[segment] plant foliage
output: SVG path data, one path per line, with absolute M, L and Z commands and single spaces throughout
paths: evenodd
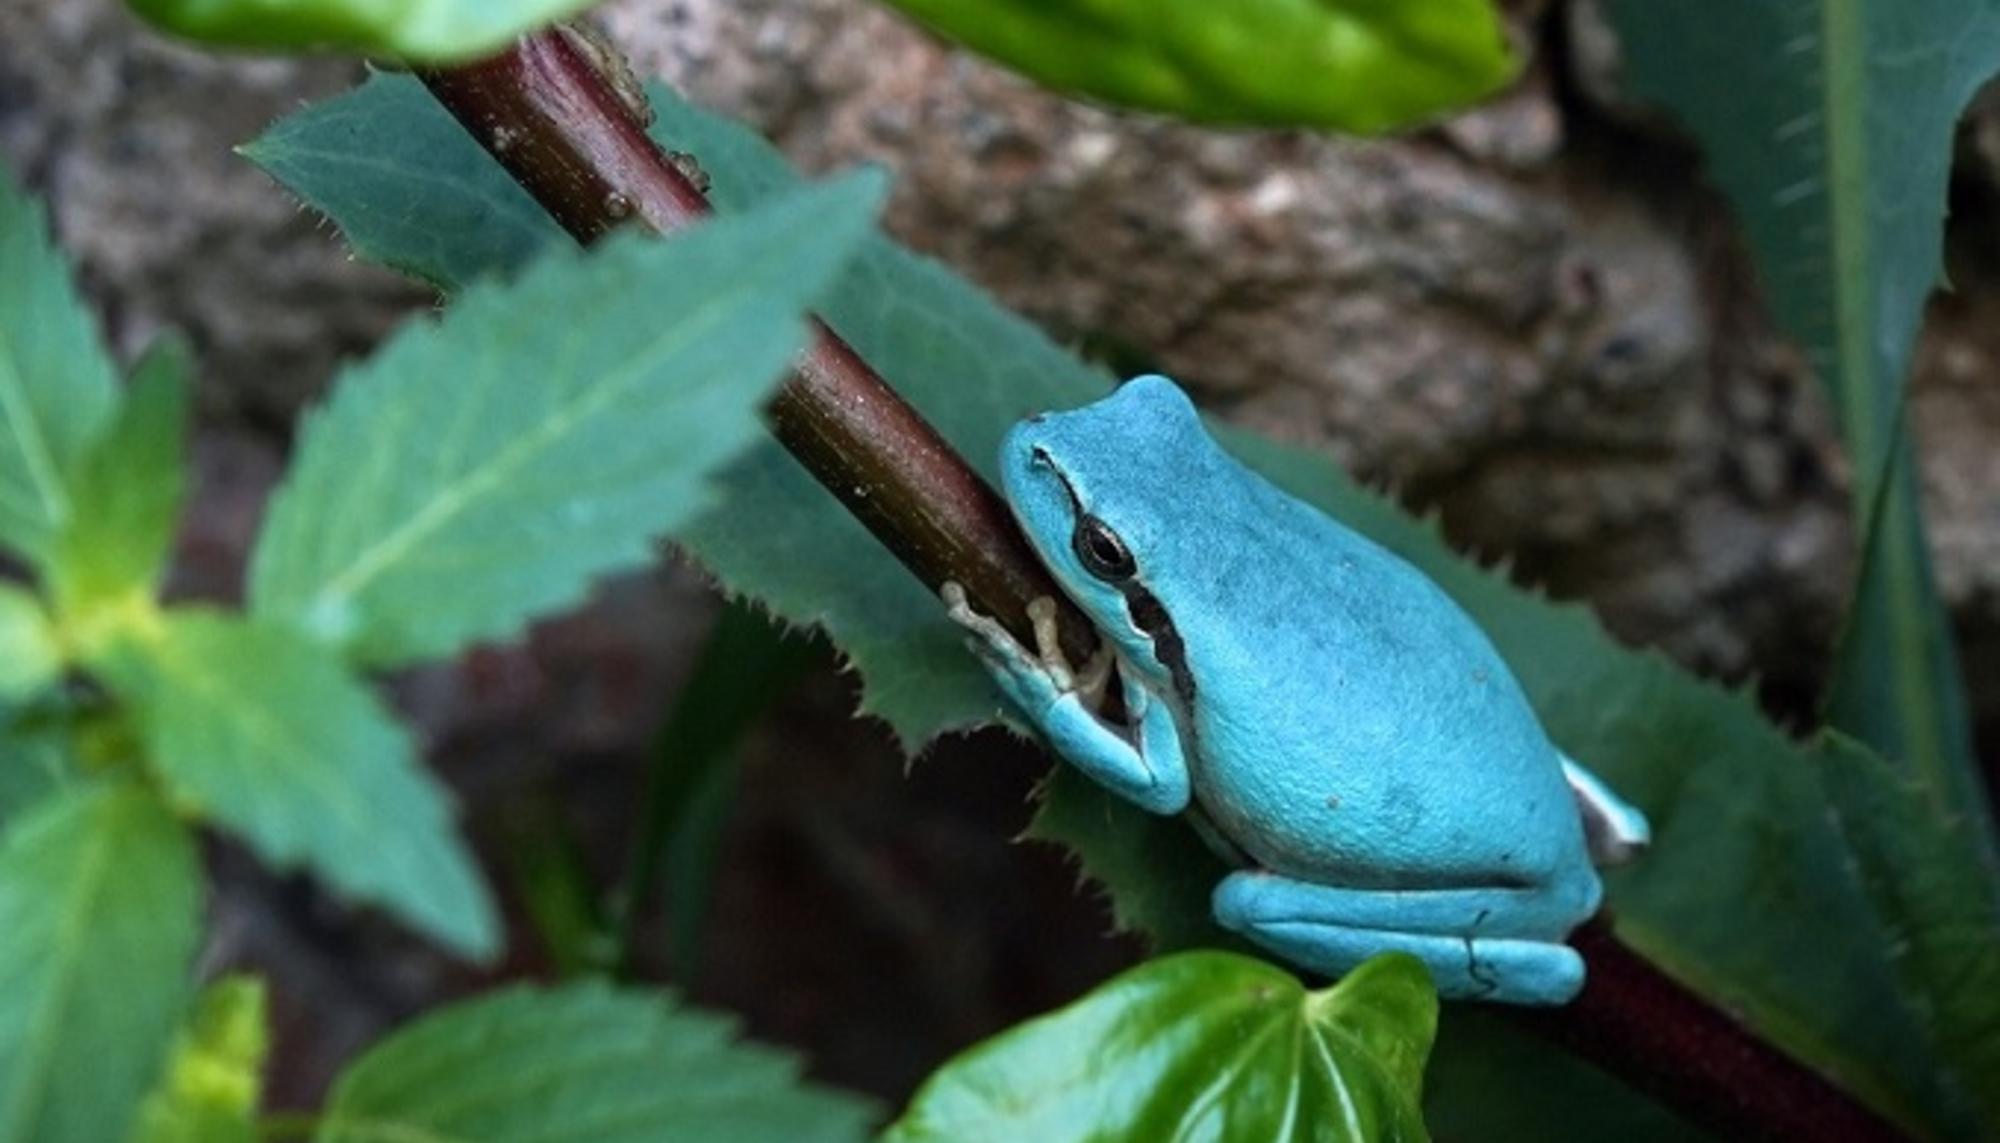
M 892 4 L 944 35 L 1058 89 L 1207 122 L 1319 126 L 1360 133 L 1381 133 L 1428 119 L 1497 91 L 1517 71 L 1499 14 L 1491 0 L 1434 0 L 1419 4 L 1382 3 L 1377 0 L 1257 0 L 1220 5 L 1206 0 L 1102 0 L 1092 3 L 1010 0 L 973 4 L 943 0 L 889 0 Z
M 1918 775 L 1938 816 L 1971 815 L 1973 835 L 1990 869 L 1995 856 L 1949 624 L 1933 581 L 1904 419 L 1904 381 L 1926 300 L 1942 277 L 1943 228 L 1954 124 L 1974 93 L 2000 63 L 2000 6 L 1986 0 L 1760 0 L 1698 5 L 1612 0 L 1634 91 L 1669 107 L 1701 140 L 1709 172 L 1733 202 L 1751 244 L 1775 315 L 1803 344 L 1832 397 L 1855 470 L 1854 504 L 1861 537 L 1861 576 L 1830 690 L 1828 718 Z
M 127 0 L 132 10 L 162 29 L 214 46 L 268 50 L 320 49 L 400 57 L 415 61 L 445 62 L 475 58 L 499 49 L 517 36 L 586 8 L 590 0 Z
M 1991 899 L 1946 876 L 1925 881 L 1938 889 L 1891 907 L 1870 884 L 1881 855 L 1841 831 L 1822 774 L 1832 742 L 1795 743 L 1761 717 L 1749 699 L 1694 679 L 1657 656 L 1621 649 L 1583 610 L 1543 601 L 1451 553 L 1433 526 L 1410 519 L 1320 458 L 1232 433 L 1224 439 L 1277 481 L 1418 564 L 1479 619 L 1514 667 L 1555 738 L 1639 802 L 1657 826 L 1657 844 L 1645 862 L 1613 878 L 1611 896 L 1621 937 L 1893 1117 L 1943 1133 L 1964 1130 L 1973 1112 L 1962 1093 L 1979 1060 L 1956 1038 L 1930 1034 L 1932 987 L 1914 984 L 1900 950 L 1913 932 L 1999 934 Z M 776 445 L 758 449 L 730 469 L 717 507 L 679 535 L 727 583 L 792 622 L 821 624 L 862 671 L 865 702 L 913 746 L 941 731 L 995 718 L 997 701 L 936 604 Z M 464 222 L 464 207 L 521 193 L 409 80 L 380 76 L 359 92 L 304 112 L 253 149 L 253 154 L 347 231 L 358 248 L 443 282 L 467 272 L 479 255 L 529 250 L 561 233 L 522 209 L 486 209 L 482 228 Z M 1000 435 L 1018 417 L 1042 408 L 1075 406 L 1105 392 L 1105 381 L 938 265 L 878 240 L 867 245 L 822 309 L 828 319 L 977 465 L 990 471 Z M 1180 823 L 1151 819 L 1067 774 L 1057 775 L 1039 831 L 1078 850 L 1089 873 L 1108 886 L 1120 919 L 1182 943 L 1208 935 L 1206 853 Z M 755 136 L 657 91 L 660 138 L 700 156 L 723 212 L 744 209 L 796 179 Z M 1942 822 L 1918 820 L 1904 856 L 1924 868 L 1955 845 Z M 452 249 L 398 243 L 430 221 L 460 216 Z M 1879 759 L 1858 750 L 1852 781 L 1871 791 L 1889 790 L 1893 775 Z M 427 141 L 423 163 L 385 165 L 394 137 L 416 131 Z M 1959 995 L 1969 1026 L 1989 1019 L 2000 993 Z
M 579 599 L 592 578 L 648 559 L 652 537 L 710 503 L 703 476 L 761 435 L 754 411 L 803 337 L 803 312 L 869 227 L 881 181 L 864 177 L 813 189 L 668 242 L 634 238 L 550 257 L 514 282 L 474 287 L 441 322 L 418 321 L 352 377 L 306 428 L 299 465 L 280 492 L 259 551 L 252 616 L 160 602 L 156 594 L 181 506 L 188 387 L 184 360 L 171 348 L 147 358 L 122 396 L 35 207 L 0 177 L 0 543 L 32 573 L 33 584 L 0 583 L 0 982 L 0 1143 L 251 1138 L 263 1044 L 261 997 L 250 985 L 219 986 L 168 1051 L 187 1004 L 201 890 L 192 823 L 231 830 L 277 867 L 305 867 L 353 897 L 381 904 L 461 952 L 485 957 L 499 950 L 499 922 L 471 854 L 453 827 L 446 796 L 354 666 L 448 653 L 472 639 L 511 637 L 536 615 Z M 647 1051 L 686 1042 L 593 1009 L 568 1022 L 576 1038 L 536 1043 L 536 1066 L 568 1068 L 572 1109 L 588 1110 L 603 1043 L 626 1031 Z M 783 1123 L 791 1071 L 740 1051 L 720 1080 L 762 1083 L 740 1121 Z M 837 1139 L 854 1120 L 823 1099 L 816 1129 Z M 679 1116 L 702 1101 L 688 1095 L 668 1110 Z M 623 996 L 611 1008 L 651 1011 Z
M 193 840 L 154 797 L 127 783 L 100 783 L 46 800 L 0 834 L 0 1141 L 10 1143 L 88 1143 L 125 1137 L 139 1099 L 151 1083 L 186 996 L 187 978 L 197 936 L 200 890 Z
M 315 1138 L 318 1143 L 523 1143 L 554 1139 L 587 1139 L 597 1143 L 697 1143 L 710 1140 L 780 1140 L 821 1143 L 864 1140 L 875 1110 L 863 1100 L 803 1084 L 792 1058 L 769 1049 L 738 1043 L 729 1022 L 679 1006 L 656 994 L 585 984 L 547 990 L 519 986 L 433 1013 L 391 1035 L 355 1060 L 336 1081 Z
M 928 1079 L 901 1120 L 887 1134 L 886 1143 L 967 1143 L 1027 1139 L 1089 1141 L 1204 1138 L 1341 1143 L 1390 1143 L 1428 1139 L 1419 1108 L 1425 1062 L 1437 1022 L 1437 996 L 1423 965 L 1399 953 L 1366 962 L 1331 988 L 1308 992 L 1292 975 L 1259 959 L 1214 951 L 1161 957 L 1125 973 L 1055 1013 L 1031 1020 L 961 1054 Z

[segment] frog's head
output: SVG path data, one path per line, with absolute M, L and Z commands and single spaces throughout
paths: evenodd
M 1187 681 L 1182 642 L 1162 593 L 1162 585 L 1182 581 L 1206 530 L 1200 522 L 1218 507 L 1205 502 L 1215 484 L 1210 478 L 1221 456 L 1186 395 L 1168 378 L 1151 374 L 1131 380 L 1108 397 L 1078 410 L 1040 415 L 1015 426 L 1002 445 L 1001 464 L 1004 490 L 1016 517 L 1054 577 L 1118 650 L 1122 662 L 1136 667 L 1157 686 L 1180 688 Z

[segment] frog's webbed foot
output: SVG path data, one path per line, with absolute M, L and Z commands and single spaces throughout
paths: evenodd
M 1102 646 L 1080 670 L 1073 668 L 1058 644 L 1054 600 L 1038 599 L 1028 607 L 1038 649 L 1031 653 L 999 622 L 974 610 L 960 584 L 947 583 L 940 589 L 949 617 L 969 633 L 968 642 L 1006 696 L 1055 751 L 1100 784 L 1152 813 L 1175 814 L 1185 810 L 1191 798 L 1190 780 L 1170 707 L 1149 700 L 1145 692 L 1127 680 L 1124 697 L 1130 726 L 1112 726 L 1097 712 L 1112 673 L 1113 651 Z
M 1563 754 L 1561 762 L 1565 777 L 1575 798 L 1584 824 L 1587 844 L 1595 865 L 1604 866 L 1626 863 L 1644 852 L 1651 843 L 1650 825 L 1643 812 L 1621 798 L 1590 770 Z
M 1217 885 L 1212 904 L 1217 922 L 1294 964 L 1334 976 L 1344 975 L 1375 954 L 1403 951 L 1423 961 L 1443 997 L 1540 1006 L 1566 1004 L 1581 989 L 1586 971 L 1579 953 L 1560 941 L 1594 904 L 1594 893 L 1581 897 L 1552 888 L 1483 888 L 1416 890 L 1358 889 L 1316 884 L 1263 871 L 1233 873 Z
M 1060 644 L 1055 600 L 1041 596 L 1027 606 L 1037 646 L 1031 653 L 997 619 L 974 610 L 962 586 L 949 580 L 939 589 L 950 619 L 969 632 L 968 642 L 1011 699 L 1033 715 L 1064 695 L 1073 695 L 1092 713 L 1100 709 L 1114 660 L 1109 645 L 1100 645 L 1080 671 L 1074 667 Z
M 1027 611 L 1033 627 L 1040 658 L 1057 678 L 1068 678 L 1069 686 L 1086 708 L 1094 712 L 1102 710 L 1103 700 L 1112 671 L 1114 654 L 1109 643 L 1101 640 L 1080 669 L 1072 666 L 1061 645 L 1056 600 L 1043 595 L 1030 602 Z

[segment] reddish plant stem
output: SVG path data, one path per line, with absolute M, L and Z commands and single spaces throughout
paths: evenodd
M 996 617 L 1032 646 L 1026 606 L 1037 597 L 1055 598 L 1064 649 L 1079 662 L 1098 642 L 1090 624 L 1065 598 L 1034 555 L 996 492 L 847 343 L 814 318 L 811 342 L 767 410 L 777 439 L 908 568 L 934 591 L 948 579 L 963 585 L 974 607 Z M 563 35 L 545 32 L 488 61 L 421 74 L 433 94 L 571 234 L 586 243 L 634 216 L 660 231 L 678 230 L 707 215 L 711 208 L 702 192 L 651 140 L 611 86 Z
M 777 438 L 918 577 L 934 588 L 949 578 L 965 585 L 974 603 L 1026 636 L 1025 604 L 1045 594 L 1062 602 L 1064 646 L 1080 656 L 1096 641 L 1086 620 L 1065 602 L 994 494 L 937 433 L 838 336 L 815 321 L 815 338 L 769 409 Z M 1687 1118 L 1728 1138 L 1842 1140 L 1899 1139 L 1897 1131 L 1822 1077 L 1762 1041 L 1627 948 L 1599 921 L 1572 938 L 1590 965 L 1590 982 L 1578 1000 L 1561 1010 L 1518 1013 L 1519 1022 L 1679 1110 Z M 682 227 L 709 213 L 704 193 L 647 136 L 602 75 L 560 35 L 542 33 L 489 61 L 423 75 L 432 92 L 567 230 L 586 242 L 635 215 L 662 232 Z
M 1602 914 L 1569 938 L 1588 964 L 1586 987 L 1576 1000 L 1561 1009 L 1521 1009 L 1510 1013 L 1515 1022 L 1681 1112 L 1689 1120 L 1729 1140 L 1840 1141 L 1900 1140 L 1907 1137 L 1849 1095 L 1765 1041 L 1755 1037 L 1726 1014 L 1690 992 L 1615 937 L 1607 917 Z

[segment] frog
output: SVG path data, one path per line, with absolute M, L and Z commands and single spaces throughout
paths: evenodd
M 1443 998 L 1536 1006 L 1563 1005 L 1582 990 L 1586 965 L 1565 938 L 1600 909 L 1600 867 L 1636 857 L 1651 841 L 1647 816 L 1553 743 L 1509 665 L 1474 619 L 1416 566 L 1246 467 L 1216 440 L 1189 398 L 1171 378 L 1151 373 L 1077 409 L 1028 416 L 1005 434 L 999 464 L 1003 496 L 1038 558 L 1101 637 L 1098 652 L 1076 664 L 1060 648 L 1054 597 L 1030 604 L 1032 649 L 950 583 L 941 586 L 947 613 L 1014 710 L 1068 765 L 1149 813 L 1182 816 L 1231 866 L 1207 902 L 1217 925 L 1297 968 L 1337 978 L 1377 954 L 1401 951 L 1422 961 Z M 1115 686 L 1123 713 L 1106 708 Z

